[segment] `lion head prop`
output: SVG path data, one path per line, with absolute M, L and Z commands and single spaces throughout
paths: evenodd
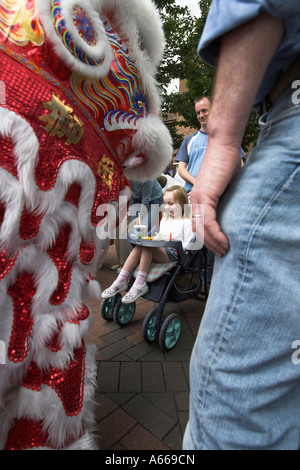
M 85 302 L 87 295 L 100 296 L 100 289 L 94 278 L 103 242 L 97 236 L 95 228 L 105 220 L 105 212 L 98 213 L 97 208 L 130 193 L 127 178 L 144 181 L 157 177 L 169 164 L 172 154 L 172 142 L 168 131 L 159 118 L 160 100 L 154 76 L 163 53 L 164 38 L 158 13 L 151 0 L 0 0 L 0 320 L 0 343 L 5 346 L 5 357 L 0 365 L 0 449 L 52 448 L 92 448 L 90 430 L 94 418 L 89 408 L 93 398 L 94 356 L 83 340 L 92 322 L 92 312 Z

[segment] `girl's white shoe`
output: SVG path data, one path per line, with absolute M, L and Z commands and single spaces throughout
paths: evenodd
M 102 292 L 102 298 L 105 299 L 110 298 L 122 292 L 127 289 L 128 285 L 127 281 L 126 281 L 121 284 L 117 285 L 112 284 L 111 286 Z
M 141 286 L 133 285 L 129 292 L 122 298 L 122 303 L 127 304 L 131 303 L 135 301 L 140 297 L 146 294 L 149 290 L 147 283 L 145 283 L 145 284 Z M 133 289 L 137 291 L 136 293 L 131 292 Z

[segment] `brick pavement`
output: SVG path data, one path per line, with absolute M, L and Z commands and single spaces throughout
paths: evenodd
M 168 353 L 164 353 L 157 344 L 148 345 L 144 342 L 141 335 L 143 319 L 153 307 L 153 303 L 139 298 L 135 315 L 132 321 L 128 326 L 120 328 L 113 322 L 106 322 L 100 315 L 100 302 L 95 300 L 89 303 L 94 313 L 94 323 L 87 338 L 87 342 L 95 344 L 97 349 L 96 358 L 98 366 L 97 384 L 98 382 L 96 414 L 97 427 L 96 432 L 99 448 L 103 450 L 181 450 L 183 433 L 188 419 L 189 397 L 189 360 L 205 305 L 197 300 L 191 300 L 178 304 L 171 303 L 167 307 L 167 313 L 177 313 L 181 315 L 182 329 L 180 339 L 175 348 Z M 109 286 L 117 275 L 109 268 L 116 263 L 115 248 L 111 246 L 102 267 L 96 274 L 103 290 Z

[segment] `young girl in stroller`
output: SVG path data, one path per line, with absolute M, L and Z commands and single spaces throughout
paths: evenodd
M 149 289 L 146 280 L 149 268 L 152 262 L 159 263 L 169 263 L 177 259 L 178 256 L 175 250 L 171 248 L 152 247 L 135 246 L 132 250 L 123 267 L 119 275 L 112 285 L 102 293 L 102 298 L 105 299 L 112 297 L 127 289 L 127 282 L 134 268 L 139 264 L 139 270 L 135 281 L 128 293 L 122 299 L 122 303 L 131 303 L 147 293 Z M 164 240 L 176 240 L 181 242 L 184 250 L 195 237 L 195 235 L 192 230 L 192 224 L 189 215 L 187 193 L 183 187 L 176 185 L 166 190 L 163 197 L 163 205 L 164 213 L 160 225 L 159 233 L 153 239 Z

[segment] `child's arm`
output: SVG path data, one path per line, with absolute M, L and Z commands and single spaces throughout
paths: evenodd
M 182 244 L 184 251 L 186 248 L 193 239 L 195 239 L 195 234 L 192 229 L 192 223 L 190 219 L 183 219 L 183 239 Z

